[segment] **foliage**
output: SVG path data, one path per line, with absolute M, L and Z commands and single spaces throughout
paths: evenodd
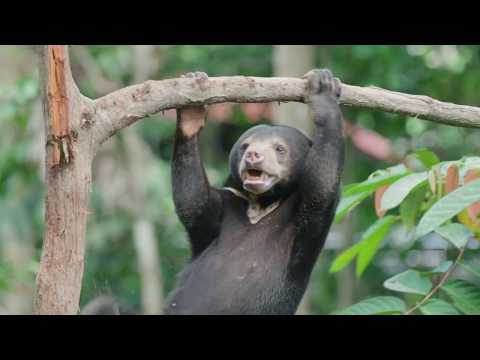
M 374 315 L 401 314 L 405 309 L 405 303 L 400 299 L 396 297 L 391 297 L 384 296 L 380 297 L 377 297 L 364 300 L 345 309 L 332 314 L 339 315 Z
M 43 230 L 42 208 L 43 192 L 43 187 L 40 176 L 39 165 L 36 161 L 33 148 L 35 144 L 31 138 L 31 129 L 29 121 L 32 112 L 32 108 L 39 94 L 38 83 L 33 77 L 25 77 L 12 84 L 0 84 L 0 100 L 2 104 L 0 110 L 0 246 L 0 295 L 18 285 L 33 287 L 34 275 L 39 262 L 32 258 L 27 264 L 26 268 L 19 268 L 1 254 L 13 243 L 18 243 L 21 247 L 28 243 L 40 241 Z
M 350 185 L 345 188 L 343 202 L 354 196 L 361 201 L 356 201 L 355 206 L 387 185 L 386 191 L 381 191 L 381 200 L 374 202 L 379 218 L 365 232 L 360 241 L 343 251 L 333 262 L 329 272 L 337 272 L 344 268 L 356 258 L 356 273 L 359 278 L 378 250 L 380 242 L 386 238 L 392 225 L 398 221 L 400 226 L 410 229 L 411 236 L 418 241 L 427 235 L 438 236 L 447 241 L 462 254 L 469 240 L 480 240 L 480 223 L 478 207 L 480 203 L 480 180 L 476 180 L 480 170 L 480 157 L 465 157 L 457 161 L 449 161 L 441 162 L 435 154 L 425 149 L 421 149 L 410 155 L 419 159 L 422 165 L 415 170 L 396 166 L 380 171 L 376 171 L 362 183 Z M 458 261 L 458 257 L 454 265 L 450 262 L 429 271 L 421 271 L 414 269 L 408 269 L 385 280 L 383 284 L 386 289 L 396 292 L 419 295 L 423 296 L 419 310 L 422 314 L 480 314 L 480 287 L 472 283 L 462 280 L 445 281 Z M 376 306 L 388 308 L 392 302 L 392 298 L 378 297 L 373 298 Z M 343 219 L 354 207 L 338 207 L 337 218 Z M 347 309 L 347 314 L 366 307 L 364 301 Z M 430 296 L 439 294 L 437 287 L 450 296 L 448 300 Z M 366 310 L 358 310 L 359 313 L 373 313 Z M 442 274 L 440 280 L 434 281 L 438 274 Z M 474 270 L 473 274 L 479 277 L 479 273 Z M 367 303 L 373 302 L 370 298 Z

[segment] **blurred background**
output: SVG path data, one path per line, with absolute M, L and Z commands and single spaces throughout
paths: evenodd
M 149 79 L 157 80 L 175 77 L 190 71 L 204 71 L 210 76 L 246 75 L 251 76 L 301 76 L 312 68 L 327 67 L 346 84 L 365 86 L 372 85 L 400 92 L 428 95 L 439 100 L 480 107 L 480 46 L 437 45 L 387 46 L 330 46 L 206 45 L 202 46 L 174 45 L 90 45 L 70 46 L 70 53 L 73 75 L 83 94 L 94 99 L 119 88 Z M 175 110 L 140 121 L 105 143 L 94 161 L 94 181 L 87 237 L 86 263 L 81 300 L 81 308 L 99 295 L 112 296 L 133 311 L 148 314 L 160 314 L 164 299 L 174 287 L 176 276 L 190 256 L 186 235 L 175 213 L 171 194 L 170 163 L 175 125 Z M 29 46 L 0 46 L 0 314 L 31 314 L 35 275 L 38 268 L 43 234 L 43 183 L 44 131 L 42 103 L 40 98 L 36 54 Z M 333 275 L 327 271 L 338 252 L 355 242 L 375 217 L 373 199 L 361 205 L 342 223 L 334 226 L 314 270 L 309 287 L 299 310 L 301 314 L 327 314 L 370 296 L 381 295 L 389 292 L 381 286 L 384 279 L 411 266 L 434 266 L 444 260 L 445 254 L 440 245 L 427 241 L 419 245 L 406 241 L 401 228 L 392 232 L 372 264 L 358 280 L 351 266 Z M 455 160 L 465 155 L 479 155 L 478 131 L 445 126 L 403 116 L 343 106 L 347 144 L 344 184 L 362 181 L 375 170 L 398 162 L 413 149 L 426 147 L 434 151 L 441 160 Z M 211 185 L 221 186 L 227 174 L 227 161 L 230 148 L 241 133 L 257 123 L 281 123 L 297 127 L 307 135 L 313 130 L 304 104 L 220 104 L 208 107 L 208 122 L 201 135 L 201 151 Z M 469 256 L 478 256 L 478 245 L 472 244 Z

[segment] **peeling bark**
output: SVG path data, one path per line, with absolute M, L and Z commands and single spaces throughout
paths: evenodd
M 47 144 L 51 146 L 48 158 L 48 165 L 50 169 L 57 166 L 68 164 L 72 155 L 71 144 L 71 138 L 69 122 L 67 88 L 65 63 L 66 59 L 66 50 L 64 46 L 48 46 L 47 51 L 48 80 L 47 83 L 47 105 L 50 116 L 50 120 L 47 125 L 49 134 Z

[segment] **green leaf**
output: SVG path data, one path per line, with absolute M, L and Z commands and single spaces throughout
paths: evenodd
M 429 169 L 440 162 L 440 161 L 436 154 L 424 148 L 420 149 L 415 150 L 415 155 L 422 163 L 425 167 Z
M 352 184 L 348 186 L 343 189 L 343 196 L 349 196 L 365 192 L 373 192 L 380 187 L 384 185 L 390 184 L 394 182 L 400 178 L 408 174 L 406 170 L 401 171 L 401 173 L 398 169 L 395 173 L 387 173 L 380 175 L 374 176 L 360 183 Z
M 447 224 L 437 228 L 434 231 L 458 248 L 464 247 L 468 242 L 468 240 L 474 235 L 465 225 L 458 223 L 450 223 L 452 224 Z
M 0 278 L 0 290 L 3 291 L 7 291 L 9 287 L 9 282 L 6 280 L 8 279 Z
M 349 185 L 343 188 L 341 201 L 337 207 L 334 223 L 337 223 L 343 220 L 346 215 L 356 206 L 373 193 L 375 190 L 384 185 L 390 184 L 402 177 L 408 174 L 405 166 L 402 164 L 384 170 L 378 171 L 372 174 L 369 179 L 363 182 Z
M 460 262 L 459 265 L 472 274 L 478 277 L 480 277 L 480 267 L 474 267 L 470 265 L 463 262 Z
M 399 210 L 401 219 L 403 224 L 409 229 L 413 227 L 416 223 L 417 216 L 420 211 L 423 201 L 428 190 L 428 186 L 426 185 L 421 186 L 411 192 L 410 193 L 401 204 Z
M 424 215 L 420 221 L 416 231 L 416 238 L 423 236 L 434 230 L 448 220 L 475 202 L 480 200 L 480 180 L 475 180 L 463 186 L 448 194 L 433 205 Z
M 473 284 L 463 280 L 452 280 L 443 285 L 441 289 L 443 291 L 452 299 L 454 306 L 465 314 L 470 315 L 476 315 L 480 314 L 480 287 L 478 287 Z
M 362 183 L 350 183 L 352 184 L 345 185 L 342 190 L 342 195 L 345 196 L 350 196 L 357 193 L 353 190 L 352 192 L 352 188 L 353 189 L 360 185 Z
M 397 219 L 393 216 L 390 215 L 378 220 L 368 228 L 366 232 L 363 235 L 361 241 L 364 245 L 360 247 L 356 265 L 356 273 L 357 277 L 360 277 L 378 250 L 381 242 L 383 240 L 390 229 L 391 226 Z
M 348 213 L 370 195 L 373 192 L 364 192 L 366 193 L 361 193 L 346 197 L 343 197 L 337 207 L 334 222 L 337 223 L 343 220 Z
M 369 315 L 392 314 L 400 314 L 404 312 L 406 308 L 405 303 L 400 299 L 396 297 L 388 296 L 380 296 L 378 297 L 370 298 L 359 302 L 344 309 L 333 313 L 333 314 L 338 315 Z
M 405 199 L 400 205 L 400 217 L 404 226 L 408 229 L 410 229 L 416 225 L 417 221 L 417 217 L 420 212 L 425 196 L 428 190 L 428 185 L 423 185 L 412 191 Z
M 447 272 L 452 265 L 454 263 L 451 261 L 444 261 L 434 268 L 430 270 L 426 271 L 418 271 L 420 272 L 422 276 L 430 276 L 440 274 Z
M 452 266 L 453 262 L 451 261 L 444 261 L 436 267 L 429 272 L 435 274 L 439 273 L 443 273 L 447 272 L 450 267 Z
M 338 256 L 336 258 L 332 264 L 329 270 L 330 273 L 334 273 L 340 271 L 350 263 L 358 253 L 363 245 L 363 242 L 359 242 L 345 250 Z
M 479 170 L 480 168 L 480 157 L 465 157 L 460 160 L 460 163 L 464 164 L 461 167 L 461 175 L 462 179 L 464 177 L 466 172 L 470 170 Z
M 419 308 L 423 315 L 461 315 L 454 307 L 445 301 L 438 299 L 430 299 L 423 305 Z
M 0 291 L 4 291 L 8 290 L 10 285 L 10 281 L 12 277 L 12 272 L 9 265 L 7 264 L 0 264 Z
M 398 180 L 388 187 L 388 188 L 383 195 L 381 202 L 381 209 L 384 210 L 392 209 L 400 204 L 414 188 L 422 184 L 427 184 L 428 172 L 422 172 L 420 173 L 414 173 L 403 177 Z
M 412 270 L 407 270 L 388 279 L 384 282 L 384 287 L 391 290 L 401 292 L 416 294 L 425 295 L 431 290 L 432 286 L 431 281 L 427 278 L 422 276 L 418 271 Z

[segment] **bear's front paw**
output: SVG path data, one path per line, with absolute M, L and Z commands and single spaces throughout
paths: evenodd
M 302 77 L 307 79 L 307 90 L 308 96 L 317 95 L 330 95 L 337 99 L 340 97 L 341 91 L 341 83 L 338 78 L 334 78 L 332 72 L 328 69 L 315 69 L 310 71 Z
M 177 109 L 179 125 L 181 130 L 182 134 L 188 138 L 190 138 L 198 133 L 204 127 L 205 123 L 206 114 L 206 110 L 204 106 L 186 106 L 181 108 Z

